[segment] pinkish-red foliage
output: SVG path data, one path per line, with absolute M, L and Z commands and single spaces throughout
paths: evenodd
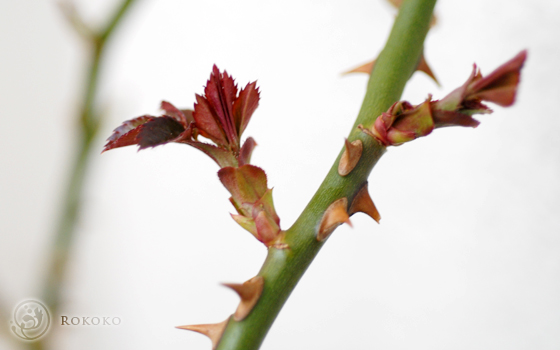
M 248 163 L 253 149 L 256 143 L 252 138 L 248 138 L 245 144 L 241 146 L 241 136 L 258 105 L 260 97 L 256 82 L 249 83 L 240 91 L 231 76 L 225 72 L 221 73 L 215 65 L 205 88 L 203 96 L 197 94 L 194 110 L 180 110 L 170 103 L 165 101 L 161 102 L 161 108 L 165 114 L 158 117 L 145 115 L 125 122 L 115 130 L 108 139 L 103 151 L 131 145 L 139 145 L 139 149 L 158 146 L 171 142 L 183 143 L 188 144 L 204 152 L 217 162 L 221 167 L 241 165 Z M 212 141 L 214 145 L 198 141 L 198 134 Z
M 475 114 L 487 114 L 493 111 L 481 102 L 484 101 L 492 102 L 502 106 L 509 106 L 514 103 L 520 78 L 520 73 L 527 56 L 527 52 L 523 51 L 499 67 L 484 78 L 475 65 L 471 74 L 465 83 L 440 100 L 431 101 L 431 96 L 422 104 L 414 106 L 406 101 L 399 101 L 392 105 L 389 110 L 377 118 L 371 130 L 365 130 L 385 145 L 398 145 L 431 133 L 433 129 L 450 126 L 476 127 L 480 123 L 471 116 Z

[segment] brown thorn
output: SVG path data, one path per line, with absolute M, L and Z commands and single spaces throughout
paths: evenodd
M 223 285 L 232 289 L 238 294 L 241 299 L 240 303 L 236 311 L 233 316 L 235 321 L 240 321 L 247 317 L 258 301 L 262 293 L 264 285 L 264 278 L 261 276 L 256 276 L 241 284 L 224 283 Z
M 345 141 L 345 149 L 343 154 L 339 162 L 338 170 L 339 176 L 346 176 L 354 169 L 361 157 L 363 148 L 363 144 L 361 140 L 356 140 L 350 143 L 346 138 Z
M 370 74 L 372 70 L 375 63 L 375 60 L 373 60 L 362 65 L 354 68 L 350 70 L 343 72 L 342 75 L 344 75 L 352 73 L 363 73 Z
M 433 72 L 427 63 L 423 53 L 422 53 L 415 71 L 421 71 L 428 75 L 429 77 L 433 79 L 438 86 L 440 85 L 438 81 Z M 370 74 L 375 64 L 376 60 L 374 60 L 367 63 L 342 73 L 344 75 L 351 73 L 363 73 Z
M 212 349 L 215 350 L 219 342 L 227 324 L 229 320 L 229 318 L 224 321 L 219 323 L 213 324 L 188 325 L 184 326 L 178 326 L 175 328 L 181 329 L 188 330 L 200 333 L 207 336 L 211 340 L 212 344 Z
M 421 71 L 428 75 L 431 79 L 432 78 L 437 85 L 440 86 L 440 85 L 437 79 L 426 61 L 423 53 L 422 53 L 418 64 L 416 69 L 417 71 Z
M 362 212 L 373 218 L 378 224 L 381 218 L 381 217 L 371 198 L 369 194 L 367 181 L 358 192 L 354 198 L 350 207 L 349 213 L 352 215 L 358 212 Z
M 348 201 L 346 196 L 335 201 L 328 207 L 323 216 L 319 225 L 319 229 L 317 235 L 317 240 L 322 241 L 326 240 L 330 234 L 334 231 L 334 229 L 343 223 L 346 223 L 352 226 L 347 211 Z

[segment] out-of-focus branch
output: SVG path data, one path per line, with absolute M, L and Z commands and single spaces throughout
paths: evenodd
M 76 227 L 80 214 L 83 190 L 86 175 L 88 171 L 93 145 L 101 123 L 101 116 L 97 107 L 97 95 L 100 72 L 103 63 L 106 45 L 127 12 L 136 0 L 126 0 L 121 3 L 105 26 L 100 30 L 92 30 L 81 18 L 71 5 L 63 4 L 63 12 L 74 28 L 91 46 L 92 51 L 88 68 L 88 75 L 85 85 L 84 94 L 78 120 L 79 125 L 76 131 L 79 135 L 75 158 L 71 169 L 56 230 L 42 294 L 42 300 L 49 306 L 52 316 L 56 318 L 61 301 L 63 280 L 67 269 L 67 265 L 75 235 Z M 29 344 L 29 348 L 36 350 L 46 348 L 45 337 Z

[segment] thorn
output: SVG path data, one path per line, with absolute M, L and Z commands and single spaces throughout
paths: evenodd
M 361 157 L 363 148 L 363 144 L 361 140 L 356 140 L 350 143 L 346 138 L 345 140 L 345 150 L 339 162 L 338 172 L 340 176 L 346 176 L 354 169 Z
M 371 198 L 369 194 L 367 181 L 358 192 L 354 198 L 349 211 L 351 216 L 352 215 L 358 212 L 362 212 L 366 214 L 379 223 L 381 217 Z
M 431 79 L 432 78 L 437 85 L 440 86 L 439 82 L 432 71 L 424 57 L 424 53 L 422 52 L 419 63 L 418 64 L 416 69 L 417 71 L 421 71 L 428 75 Z
M 440 85 L 434 74 L 429 66 L 426 61 L 423 53 L 422 53 L 415 71 L 421 71 L 428 75 L 429 77 L 433 79 L 438 86 Z M 344 75 L 351 73 L 363 73 L 370 74 L 375 64 L 376 59 L 365 64 L 342 73 Z
M 219 342 L 227 324 L 229 320 L 229 318 L 224 321 L 219 323 L 213 324 L 188 325 L 184 326 L 178 326 L 175 328 L 181 329 L 188 330 L 200 333 L 207 336 L 211 340 L 212 344 L 212 350 L 216 349 Z
M 264 278 L 261 276 L 256 276 L 241 284 L 236 284 L 224 283 L 223 285 L 232 289 L 238 294 L 241 299 L 240 303 L 236 311 L 233 316 L 234 321 L 240 321 L 247 317 L 260 298 L 264 285 Z
M 322 241 L 326 240 L 334 230 L 337 227 L 343 223 L 346 223 L 352 226 L 347 211 L 348 201 L 346 196 L 335 201 L 328 207 L 323 216 L 320 223 L 319 228 L 317 235 L 317 240 Z
M 354 68 L 350 70 L 343 72 L 342 75 L 346 75 L 352 73 L 363 73 L 370 74 L 373 68 L 375 61 L 376 60 L 373 60 L 362 65 Z

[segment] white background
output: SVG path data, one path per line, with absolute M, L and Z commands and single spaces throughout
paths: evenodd
M 61 313 L 70 316 L 119 316 L 123 321 L 119 327 L 55 327 L 51 341 L 55 349 L 209 349 L 209 340 L 197 334 L 174 329 L 175 325 L 220 322 L 235 310 L 238 297 L 218 283 L 244 281 L 257 274 L 267 250 L 230 219 L 229 195 L 216 178 L 217 166 L 201 153 L 184 145 L 169 145 L 137 153 L 133 146 L 99 155 L 105 137 L 124 120 L 147 113 L 155 114 L 162 98 L 182 107 L 192 107 L 195 93 L 201 93 L 214 63 L 234 76 L 240 85 L 258 79 L 262 100 L 245 135 L 258 141 L 252 162 L 266 169 L 283 229 L 291 225 L 319 185 L 341 147 L 359 109 L 367 80 L 365 75 L 341 76 L 341 72 L 376 57 L 386 40 L 395 12 L 385 1 L 140 1 L 135 5 L 111 42 L 102 75 L 100 102 L 107 116 L 91 165 Z M 341 227 L 329 240 L 290 298 L 263 344 L 263 349 L 560 349 L 560 144 L 559 89 L 560 67 L 560 2 L 552 0 L 440 1 L 436 6 L 439 22 L 426 39 L 425 54 L 442 85 L 440 89 L 422 73 L 415 73 L 402 98 L 418 104 L 431 92 L 438 99 L 465 81 L 475 61 L 485 74 L 526 48 L 529 52 L 516 105 L 479 118 L 482 123 L 477 129 L 448 128 L 387 152 L 370 176 L 370 190 L 383 218 L 379 226 L 362 214 L 352 217 L 354 228 Z M 0 297 L 10 308 L 23 299 L 39 295 L 49 246 L 75 139 L 75 117 L 82 92 L 87 48 L 64 21 L 54 1 L 28 0 L 0 2 Z M 76 5 L 90 23 L 101 24 L 116 1 L 80 1 Z M 0 349 L 14 348 L 17 343 L 0 341 Z

